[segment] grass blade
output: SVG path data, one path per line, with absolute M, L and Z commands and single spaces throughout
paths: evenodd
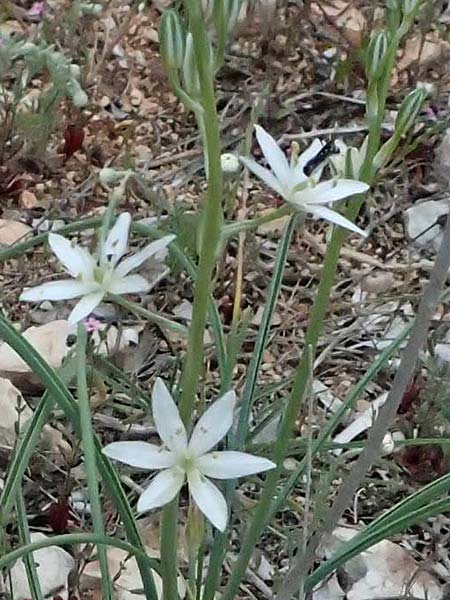
M 81 432 L 77 404 L 58 374 L 46 362 L 22 335 L 18 333 L 0 311 L 0 336 L 27 364 L 47 388 L 73 425 L 76 431 L 80 436 Z M 106 487 L 121 517 L 126 534 L 130 543 L 143 551 L 143 547 L 132 512 L 117 475 L 106 456 L 102 454 L 100 445 L 95 440 L 96 457 L 99 470 Z M 145 591 L 149 600 L 158 600 L 156 590 L 151 572 L 139 557 L 137 559 Z
M 91 515 L 94 532 L 101 537 L 105 535 L 101 502 L 97 477 L 96 455 L 93 426 L 92 425 L 87 382 L 86 356 L 87 334 L 86 329 L 83 324 L 78 324 L 76 360 L 77 368 L 77 390 L 81 436 L 83 446 L 87 485 L 91 508 Z M 101 575 L 103 592 L 107 600 L 114 600 L 113 587 L 109 573 L 107 554 L 105 546 L 98 546 L 98 556 Z

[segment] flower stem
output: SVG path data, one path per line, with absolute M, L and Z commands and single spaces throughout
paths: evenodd
M 86 365 L 86 354 L 87 334 L 84 325 L 79 323 L 77 333 L 77 350 L 76 354 L 77 366 L 77 382 L 78 400 L 81 434 L 84 452 L 84 459 L 93 526 L 95 534 L 99 536 L 105 536 L 103 517 L 98 485 L 96 460 L 95 456 L 96 452 L 91 417 L 87 384 Z M 102 580 L 103 598 L 113 600 L 114 595 L 108 567 L 107 554 L 105 546 L 97 546 Z
M 210 52 L 208 35 L 203 20 L 200 2 L 196 0 L 185 0 L 185 5 L 189 18 L 189 25 L 193 36 L 194 50 L 200 85 L 202 113 L 196 112 L 199 128 L 203 138 L 205 156 L 207 157 L 208 191 L 203 217 L 204 224 L 197 277 L 195 283 L 192 320 L 189 332 L 188 347 L 180 382 L 181 392 L 179 411 L 187 429 L 191 429 L 191 418 L 194 407 L 198 382 L 203 365 L 204 347 L 204 332 L 206 325 L 211 280 L 221 234 L 222 214 L 222 177 L 220 161 L 220 136 L 213 82 L 212 66 L 209 60 Z M 163 590 L 165 600 L 174 600 L 179 597 L 176 587 L 177 573 L 176 530 L 177 526 L 178 496 L 171 504 L 163 510 L 161 529 L 161 561 L 163 572 Z
M 179 597 L 177 583 L 177 566 L 176 562 L 177 556 L 177 527 L 178 505 L 178 494 L 176 499 L 163 509 L 161 516 L 160 537 L 161 567 L 161 572 L 163 583 L 164 600 L 177 600 Z
M 187 328 L 181 324 L 171 320 L 145 308 L 139 304 L 127 300 L 119 295 L 109 293 L 108 298 L 115 303 L 123 307 L 132 313 L 144 317 L 149 322 L 154 323 L 163 329 L 168 329 L 184 337 L 187 335 Z
M 189 16 L 189 22 L 194 42 L 194 48 L 199 76 L 201 92 L 201 103 L 203 108 L 202 129 L 204 133 L 203 141 L 208 159 L 208 190 L 204 216 L 204 226 L 197 278 L 194 291 L 193 314 L 190 330 L 188 348 L 181 380 L 181 391 L 180 414 L 188 428 L 193 410 L 198 382 L 203 362 L 203 342 L 207 313 L 211 278 L 216 259 L 216 253 L 220 239 L 222 216 L 222 176 L 220 162 L 220 136 L 213 82 L 213 75 L 209 61 L 209 41 L 202 17 L 200 3 L 196 0 L 184 0 Z
M 288 204 L 284 204 L 284 205 L 265 214 L 248 220 L 239 221 L 225 225 L 222 229 L 222 237 L 224 240 L 243 231 L 255 229 L 262 225 L 292 214 L 294 212 L 294 208 Z

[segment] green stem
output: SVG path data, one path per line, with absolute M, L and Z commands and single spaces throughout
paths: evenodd
M 161 571 L 163 582 L 164 600 L 174 600 L 179 599 L 177 583 L 177 528 L 178 506 L 178 494 L 174 501 L 173 501 L 163 509 L 161 516 L 160 537 Z
M 96 543 L 94 544 L 116 547 L 125 551 L 131 555 L 142 561 L 149 570 L 153 569 L 157 570 L 158 566 L 157 562 L 146 554 L 144 550 L 134 545 L 108 536 L 89 533 L 76 533 L 74 534 L 65 534 L 49 537 L 18 548 L 0 557 L 0 569 L 3 569 L 10 564 L 15 562 L 21 558 L 37 550 L 54 546 L 80 545 Z
M 287 255 L 294 230 L 298 222 L 299 215 L 294 213 L 284 233 L 278 249 L 274 271 L 267 294 L 265 306 L 257 340 L 247 372 L 245 386 L 243 392 L 236 432 L 230 436 L 230 448 L 239 450 L 243 448 L 246 438 L 250 413 L 255 397 L 255 391 L 257 379 L 268 337 L 273 314 L 278 300 Z M 213 600 L 216 591 L 225 554 L 228 538 L 227 533 L 216 532 L 202 600 Z M 236 485 L 236 481 L 229 481 L 226 485 L 226 497 L 230 505 Z
M 100 536 L 105 536 L 102 509 L 97 476 L 96 453 L 89 401 L 89 397 L 87 385 L 86 358 L 87 333 L 84 325 L 79 323 L 77 333 L 77 351 L 76 355 L 77 365 L 77 385 L 81 435 L 84 453 L 84 460 L 94 533 Z M 102 546 L 98 546 L 98 553 L 104 597 L 111 600 L 114 598 L 113 586 L 110 578 L 108 564 L 106 548 Z
M 30 533 L 28 523 L 25 503 L 21 489 L 18 489 L 16 496 L 17 521 L 18 525 L 20 545 L 25 546 L 31 544 Z M 34 558 L 32 554 L 27 554 L 23 559 L 25 567 L 28 585 L 29 587 L 32 600 L 44 600 L 36 565 Z
M 216 259 L 216 254 L 220 238 L 220 232 L 223 215 L 221 206 L 222 194 L 222 177 L 220 161 L 220 151 L 221 145 L 212 74 L 209 62 L 209 41 L 202 17 L 200 3 L 196 0 L 184 0 L 189 16 L 189 22 L 194 41 L 194 49 L 200 82 L 202 106 L 204 110 L 202 121 L 205 148 L 208 156 L 208 191 L 203 223 L 204 225 L 200 258 L 194 294 L 193 315 L 190 330 L 188 348 L 181 380 L 181 390 L 180 413 L 184 422 L 188 425 L 193 411 L 198 382 L 203 363 L 203 342 L 211 278 Z
M 202 114 L 196 113 L 200 130 L 202 134 L 205 154 L 208 160 L 208 193 L 203 215 L 203 232 L 198 271 L 195 283 L 192 320 L 189 332 L 188 347 L 181 379 L 181 397 L 179 407 L 181 417 L 189 430 L 196 395 L 198 382 L 203 365 L 204 347 L 204 333 L 206 325 L 211 279 L 216 260 L 217 249 L 220 241 L 220 231 L 223 217 L 222 210 L 222 177 L 220 161 L 220 136 L 213 82 L 213 75 L 209 61 L 209 39 L 203 21 L 200 3 L 196 0 L 184 0 L 189 17 L 189 25 L 192 32 L 201 93 Z M 178 496 L 172 504 L 163 510 L 161 529 L 161 561 L 163 569 L 163 587 L 165 600 L 173 600 L 179 597 L 176 588 L 177 573 L 176 532 L 177 526 Z
M 294 212 L 294 208 L 288 204 L 285 204 L 277 209 L 275 209 L 261 216 L 256 217 L 252 219 L 239 221 L 227 224 L 222 229 L 222 238 L 225 240 L 232 236 L 244 231 L 255 229 L 262 225 L 292 214 Z
M 168 329 L 185 337 L 187 336 L 188 330 L 186 326 L 166 318 L 145 308 L 134 302 L 129 301 L 122 297 L 115 294 L 108 294 L 107 298 L 126 309 L 130 312 L 143 317 L 149 322 L 154 323 L 161 327 L 163 329 Z

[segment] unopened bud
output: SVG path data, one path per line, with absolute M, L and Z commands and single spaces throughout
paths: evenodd
M 189 507 L 186 529 L 187 547 L 193 556 L 197 556 L 198 551 L 203 541 L 204 535 L 204 521 L 203 516 L 199 509 L 192 503 Z
M 402 9 L 401 5 L 400 0 L 386 0 L 386 25 L 389 31 L 393 31 L 397 30 L 400 24 L 402 16 Z
M 219 36 L 221 35 L 221 30 L 223 27 L 223 34 L 226 35 L 232 30 L 238 18 L 240 7 L 240 0 L 222 0 L 214 2 L 213 11 L 213 20 L 216 31 Z
M 384 61 L 388 47 L 388 38 L 386 32 L 382 30 L 371 37 L 366 52 L 366 74 L 369 79 L 379 79 L 383 73 Z
M 71 63 L 69 66 L 71 76 L 76 79 L 79 79 L 81 75 L 81 71 L 79 65 Z
M 126 172 L 121 170 L 117 170 L 110 167 L 106 167 L 100 170 L 99 179 L 102 184 L 109 186 L 117 184 L 118 182 L 122 180 Z
M 200 84 L 196 60 L 194 51 L 192 34 L 189 32 L 186 37 L 186 42 L 183 66 L 183 81 L 186 92 L 194 99 L 198 98 L 200 91 Z
M 234 154 L 230 153 L 225 153 L 220 156 L 222 174 L 227 175 L 233 175 L 237 173 L 240 169 L 240 163 L 238 158 Z
M 401 105 L 395 123 L 395 130 L 396 134 L 401 135 L 405 134 L 409 130 L 421 109 L 427 93 L 421 89 L 415 89 L 406 96 Z
M 80 88 L 72 95 L 73 104 L 77 107 L 82 107 L 87 105 L 88 103 L 88 97 L 86 93 Z
M 407 16 L 414 12 L 415 10 L 419 8 L 419 7 L 422 2 L 422 0 L 403 0 L 403 14 Z
M 185 34 L 181 20 L 177 12 L 173 10 L 167 10 L 162 15 L 159 28 L 160 50 L 164 65 L 167 70 L 175 68 L 180 69 L 183 65 L 185 50 Z

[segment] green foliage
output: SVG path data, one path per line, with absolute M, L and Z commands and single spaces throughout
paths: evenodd
M 43 153 L 58 121 L 58 109 L 61 99 L 69 98 L 74 106 L 81 108 L 87 104 L 88 98 L 80 83 L 80 67 L 73 63 L 52 45 L 12 39 L 7 39 L 0 47 L 0 108 L 0 115 L 8 116 L 8 126 L 3 136 L 3 146 L 9 141 L 13 142 L 12 152 L 14 153 L 19 140 L 27 140 L 27 149 L 32 152 Z M 43 79 L 42 90 L 38 91 L 34 88 L 32 81 L 37 75 Z

